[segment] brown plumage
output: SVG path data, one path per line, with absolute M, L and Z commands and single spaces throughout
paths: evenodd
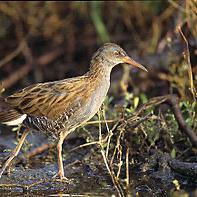
M 45 116 L 52 120 L 56 120 L 60 114 L 61 114 L 65 111 L 69 111 L 75 103 L 71 102 L 72 97 L 79 95 L 84 96 L 85 92 L 86 85 L 88 84 L 88 76 L 83 76 L 81 77 L 73 78 L 59 81 L 44 83 L 35 84 L 23 89 L 20 91 L 6 98 L 5 101 L 10 106 L 15 109 L 20 113 L 35 116 Z
M 4 165 L 0 173 L 1 176 L 14 157 L 17 155 L 28 133 L 28 129 L 32 129 L 43 132 L 49 135 L 51 135 L 58 140 L 57 148 L 58 150 L 58 163 L 59 169 L 58 174 L 61 179 L 65 178 L 64 173 L 61 153 L 62 149 L 62 144 L 66 136 L 78 126 L 92 118 L 99 109 L 108 91 L 110 84 L 110 74 L 113 67 L 120 63 L 128 63 L 147 71 L 144 67 L 128 57 L 125 51 L 117 45 L 112 43 L 107 43 L 102 47 L 93 55 L 90 66 L 90 71 L 82 76 L 63 80 L 32 85 L 21 90 L 6 98 L 0 97 L 0 123 L 9 125 L 22 124 L 27 128 L 17 146 L 9 158 Z

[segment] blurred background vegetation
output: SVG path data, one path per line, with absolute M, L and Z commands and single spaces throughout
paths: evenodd
M 85 73 L 88 69 L 90 59 L 95 50 L 105 42 L 114 42 L 119 44 L 128 51 L 128 54 L 148 68 L 149 73 L 138 73 L 134 70 L 132 75 L 130 69 L 125 67 L 116 69 L 112 76 L 112 81 L 117 79 L 121 83 L 113 83 L 111 91 L 116 95 L 120 95 L 127 90 L 132 90 L 136 95 L 143 91 L 148 97 L 157 95 L 161 95 L 174 92 L 179 94 L 183 98 L 191 97 L 189 89 L 190 85 L 189 81 L 188 68 L 183 62 L 183 54 L 185 46 L 183 39 L 177 29 L 180 25 L 188 41 L 195 86 L 197 71 L 196 64 L 197 60 L 196 43 L 197 30 L 196 9 L 196 0 L 180 1 L 159 1 L 132 1 L 126 2 L 122 1 L 112 2 L 97 1 L 87 2 L 35 2 L 0 2 L 0 9 L 0 79 L 6 89 L 6 93 L 9 93 L 33 83 L 38 82 L 50 81 L 75 76 Z

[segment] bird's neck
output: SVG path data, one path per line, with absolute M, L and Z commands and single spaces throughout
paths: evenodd
M 95 63 L 97 64 L 92 64 L 90 65 L 89 76 L 96 79 L 96 78 L 102 80 L 102 79 L 109 80 L 110 80 L 111 69 L 112 71 L 111 67 L 108 66 L 103 64 L 104 63 Z

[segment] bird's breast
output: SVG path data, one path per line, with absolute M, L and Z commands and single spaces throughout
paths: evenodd
M 94 88 L 88 96 L 84 95 L 84 96 L 82 99 L 81 106 L 76 111 L 70 119 L 71 123 L 72 121 L 72 126 L 78 126 L 83 123 L 87 121 L 93 117 L 98 111 L 102 104 L 106 96 L 110 85 L 110 81 L 108 80 L 101 80 Z M 87 93 L 88 95 L 89 88 L 88 86 L 87 89 Z
M 97 112 L 101 106 L 107 94 L 109 87 L 110 83 L 107 81 L 104 82 L 97 87 L 96 88 L 89 100 L 89 102 L 87 104 L 87 111 L 93 116 L 96 112 L 97 114 Z

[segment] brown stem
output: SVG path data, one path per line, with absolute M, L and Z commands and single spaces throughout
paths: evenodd
M 187 135 L 190 140 L 190 141 L 194 147 L 197 147 L 197 137 L 190 127 L 187 125 L 184 119 L 181 111 L 179 107 L 178 100 L 177 96 L 175 95 L 169 95 L 168 98 L 168 102 L 171 106 L 177 122 L 178 122 L 179 127 L 181 131 Z

